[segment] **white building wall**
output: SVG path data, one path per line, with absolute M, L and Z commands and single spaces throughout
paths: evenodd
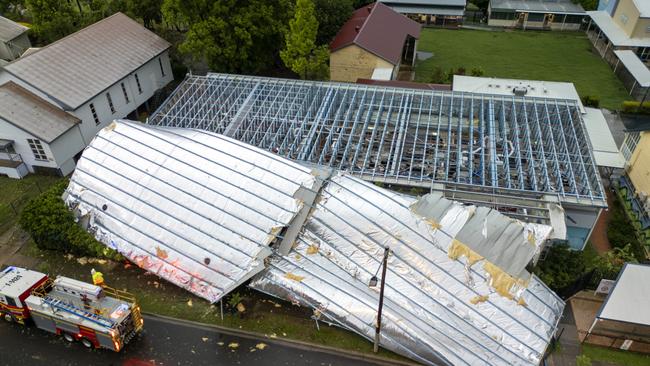
M 52 146 L 43 143 L 48 155 L 53 160 L 48 162 L 36 161 L 26 141 L 29 134 L 4 121 L 0 129 L 0 138 L 5 138 L 16 141 L 16 152 L 22 155 L 23 159 L 33 172 L 32 165 L 61 168 L 63 175 L 67 174 L 74 169 L 73 156 L 87 146 L 98 131 L 109 124 L 114 120 L 123 118 L 130 114 L 152 97 L 156 91 L 162 88 L 174 79 L 172 73 L 168 50 L 142 66 L 137 70 L 99 94 L 75 110 L 70 112 L 82 121 L 80 125 L 52 142 Z M 55 106 L 61 107 L 55 100 L 4 70 L 0 70 L 0 85 L 12 80 Z M 100 122 L 96 125 L 90 109 L 91 102 L 94 106 Z M 109 91 L 116 113 L 111 112 L 106 95 Z M 129 99 L 127 104 L 120 83 L 124 83 Z M 143 93 L 139 92 L 135 76 L 137 73 Z M 161 59 L 165 76 L 162 75 L 158 58 Z M 74 136 L 66 137 L 71 132 Z
M 152 97 L 156 91 L 167 85 L 173 78 L 168 52 L 166 51 L 159 56 L 162 60 L 165 76 L 162 75 L 159 62 L 157 57 L 145 64 L 137 70 L 99 94 L 71 113 L 82 120 L 81 128 L 83 133 L 86 144 L 90 143 L 95 134 L 102 128 L 106 126 L 116 119 L 120 119 L 125 117 Z M 91 102 L 93 104 L 100 122 L 97 126 L 96 121 L 95 123 L 90 107 Z M 110 93 L 115 110 L 115 114 L 111 112 L 107 98 L 105 93 Z M 129 97 L 129 103 L 126 102 L 120 83 L 124 83 Z M 135 77 L 137 73 L 143 93 L 139 93 L 137 83 Z
M 58 168 L 55 156 L 47 142 L 41 141 L 41 143 L 48 159 L 48 161 L 36 160 L 32 151 L 26 139 L 38 139 L 38 138 L 6 121 L 0 117 L 0 139 L 8 139 L 14 141 L 14 149 L 16 153 L 20 155 L 23 161 L 29 168 L 30 172 L 34 172 L 33 165 L 52 168 Z

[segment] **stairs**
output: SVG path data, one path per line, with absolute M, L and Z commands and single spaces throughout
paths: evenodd
M 143 320 L 140 307 L 137 303 L 138 302 L 134 302 L 131 308 L 131 314 L 134 326 L 135 331 L 136 333 L 141 331 L 142 330 L 144 321 Z

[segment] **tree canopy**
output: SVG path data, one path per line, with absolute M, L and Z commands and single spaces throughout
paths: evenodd
M 227 0 L 216 2 L 211 2 L 204 0 L 164 0 L 162 11 L 164 20 L 168 23 L 187 30 L 185 39 L 178 48 L 182 53 L 190 54 L 197 60 L 205 60 L 212 70 L 223 72 L 246 73 L 260 73 L 273 67 L 278 61 L 278 49 L 283 43 L 285 29 L 291 14 L 291 3 L 287 0 Z
M 318 30 L 316 40 L 316 44 L 329 44 L 333 39 L 341 27 L 351 16 L 354 9 L 353 4 L 353 0 L 338 0 L 334 1 L 330 0 L 315 0 L 314 2 L 316 13 L 318 16 Z
M 297 0 L 296 5 L 294 18 L 290 21 L 290 29 L 286 36 L 286 47 L 282 50 L 280 54 L 283 61 L 286 66 L 296 73 L 303 79 L 309 78 L 318 79 L 323 79 L 327 77 L 328 71 L 327 62 L 329 55 L 327 46 L 316 46 L 316 39 L 318 27 L 318 22 L 315 15 L 315 7 L 312 0 Z

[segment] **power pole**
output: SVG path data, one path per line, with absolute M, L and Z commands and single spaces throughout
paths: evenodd
M 381 323 L 383 304 L 384 294 L 385 282 L 387 267 L 387 262 L 388 256 L 390 252 L 390 247 L 386 246 L 383 258 L 382 265 L 382 275 L 381 280 L 379 300 L 377 320 L 376 325 L 375 331 L 374 348 L 374 352 L 377 353 L 378 351 L 380 337 L 381 327 Z M 377 281 L 376 276 L 372 277 L 370 283 L 372 287 L 373 279 L 375 286 Z

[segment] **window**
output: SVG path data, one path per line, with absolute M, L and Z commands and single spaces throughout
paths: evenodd
M 646 29 L 646 33 L 650 33 L 650 27 L 649 25 Z
M 96 110 L 93 103 L 92 102 L 89 106 L 94 120 L 96 125 L 99 125 L 100 123 L 100 121 L 96 112 Z
M 18 305 L 14 299 L 10 297 L 6 297 L 7 302 L 7 306 L 8 305 L 12 307 L 17 307 Z
M 583 22 L 584 16 L 580 15 L 567 15 L 565 21 L 565 23 L 570 24 L 579 24 Z
M 528 16 L 527 20 L 530 22 L 543 22 L 545 17 L 545 14 L 541 13 L 529 13 Z
M 640 139 L 640 132 L 631 132 L 626 134 L 621 151 L 626 161 L 630 160 L 637 146 Z
M 106 95 L 106 96 L 108 103 L 110 109 L 112 114 L 115 114 L 116 112 L 115 108 L 114 107 L 110 93 L 111 92 L 107 92 Z
M 136 81 L 139 94 L 142 94 L 142 89 L 140 81 L 137 73 L 135 74 L 133 75 L 135 75 L 135 79 Z
M 161 73 L 164 78 L 165 74 L 161 58 L 159 57 L 158 59 L 161 72 Z
M 27 139 L 27 141 L 33 153 L 36 160 L 45 161 L 49 160 L 42 145 L 41 141 L 37 139 Z
M 121 86 L 121 88 L 124 96 L 125 102 L 128 104 L 130 102 L 126 88 L 124 83 L 122 81 Z
M 492 19 L 505 20 L 514 20 L 515 18 L 515 13 L 513 12 L 495 12 L 493 11 L 490 15 L 491 20 Z

